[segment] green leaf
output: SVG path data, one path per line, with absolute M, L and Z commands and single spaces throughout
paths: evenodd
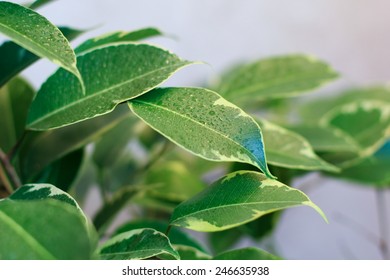
M 64 126 L 108 113 L 114 109 L 118 104 L 141 95 L 157 86 L 166 80 L 175 72 L 192 63 L 184 60 L 167 51 L 147 44 L 118 44 L 95 50 L 78 57 L 78 66 L 83 77 L 86 89 L 85 95 L 81 90 L 75 77 L 60 69 L 43 84 L 32 104 L 28 119 L 28 129 L 43 130 Z
M 212 258 L 210 255 L 196 248 L 190 246 L 182 245 L 173 245 L 173 248 L 178 252 L 180 256 L 180 260 L 208 260 Z
M 214 253 L 220 253 L 225 251 L 229 249 L 238 243 L 239 240 L 243 237 L 243 233 L 238 226 L 237 228 L 233 228 L 222 231 L 212 232 L 208 234 L 210 244 Z
M 324 161 L 316 155 L 308 142 L 301 136 L 293 132 L 269 122 L 264 120 L 258 120 L 263 132 L 267 158 L 269 164 L 288 168 L 308 170 L 325 170 L 334 172 L 338 172 L 338 168 Z
M 253 238 L 257 240 L 260 240 L 265 237 L 270 235 L 274 230 L 276 227 L 282 212 L 281 211 L 279 212 L 273 212 L 269 214 L 265 215 L 260 218 L 253 221 L 249 223 L 242 225 L 239 229 Z
M 390 141 L 389 141 L 373 155 L 366 158 L 357 164 L 343 169 L 341 173 L 336 175 L 339 177 L 345 178 L 362 183 L 367 184 L 372 184 L 378 187 L 389 188 L 390 184 L 390 173 L 389 169 L 390 163 Z
M 1 234 L 0 243 L 0 259 L 90 259 L 95 248 L 95 244 L 91 241 L 88 227 L 86 226 L 85 219 L 75 207 L 53 199 L 31 201 L 7 200 L 0 201 L 0 230 Z
M 248 248 L 237 249 L 231 251 L 225 252 L 214 257 L 213 260 L 278 260 L 282 259 L 280 258 L 260 249 L 252 247 L 248 247 Z
M 136 118 L 132 116 L 124 119 L 114 127 L 107 133 L 102 136 L 96 143 L 93 154 L 93 159 L 96 165 L 101 169 L 107 168 L 112 169 L 115 164 L 119 162 L 126 154 L 125 150 L 132 137 L 134 137 L 135 133 L 134 128 Z
M 51 3 L 49 2 L 53 2 L 56 0 L 37 0 L 35 1 L 28 6 L 31 9 L 36 9 L 41 7 L 45 5 Z
M 1 114 L 0 121 L 0 147 L 5 151 L 9 151 L 21 137 L 24 131 L 28 110 L 35 93 L 31 86 L 24 80 L 20 78 L 15 78 L 6 85 L 0 88 L 0 110 Z
M 214 92 L 206 89 L 198 88 L 164 88 L 152 91 L 128 103 L 133 112 L 146 123 L 176 144 L 198 156 L 213 161 L 231 161 L 244 162 L 254 165 L 264 172 L 269 177 L 273 177 L 269 171 L 266 162 L 261 131 L 256 122 L 246 113 Z
M 68 191 L 71 187 L 77 176 L 81 168 L 84 156 L 84 150 L 85 149 L 81 148 L 70 153 L 50 164 L 31 181 L 38 183 L 48 183 L 56 186 L 60 189 L 64 191 Z
M 11 41 L 8 41 L 3 43 L 0 47 L 0 60 L 2 63 L 2 67 L 0 67 L 0 86 L 3 85 L 7 82 L 13 77 L 32 64 L 37 61 L 40 57 L 34 54 L 20 46 Z M 70 28 L 66 27 L 59 27 L 59 29 L 68 40 L 72 40 L 84 32 L 83 31 Z
M 129 112 L 127 108 L 119 106 L 115 111 L 107 115 L 82 122 L 66 127 L 50 131 L 40 132 L 30 132 L 24 144 L 21 148 L 20 155 L 21 163 L 22 177 L 28 179 L 32 179 L 48 165 L 59 159 L 69 153 L 76 150 L 97 139 L 113 128 L 123 120 L 129 117 Z
M 314 150 L 324 152 L 344 152 L 348 151 L 353 152 L 357 152 L 358 148 L 352 138 L 339 129 L 323 124 L 324 125 L 316 124 L 300 124 L 298 125 L 294 125 L 288 126 L 289 129 L 303 136 L 310 144 Z
M 338 107 L 329 112 L 321 119 L 321 123 L 339 129 L 349 136 L 356 144 L 359 150 L 359 155 L 363 157 L 371 155 L 377 151 L 385 142 L 390 135 L 390 103 L 374 100 L 366 100 L 362 101 L 358 101 Z
M 176 259 L 180 259 L 178 252 L 174 249 L 165 235 L 153 229 L 136 229 L 118 235 L 105 242 L 100 249 L 100 254 L 101 258 L 109 260 L 124 260 L 145 259 L 153 257 L 157 257 L 162 254 L 168 254 Z
M 256 219 L 268 213 L 287 208 L 304 205 L 312 207 L 326 220 L 325 216 L 322 212 L 305 194 L 298 190 L 289 187 L 275 180 L 267 178 L 262 174 L 250 171 L 242 171 L 229 174 L 222 178 L 200 193 L 176 207 L 171 217 L 171 225 L 183 227 L 198 231 L 210 232 L 223 230 L 239 226 Z
M 70 195 L 63 191 L 50 184 L 27 184 L 22 186 L 9 196 L 9 199 L 16 200 L 35 200 L 50 199 L 54 199 L 66 203 L 75 207 L 81 211 L 81 209 L 76 202 Z
M 309 102 L 300 107 L 300 112 L 302 117 L 305 123 L 313 123 L 316 125 L 321 118 L 328 112 L 336 108 L 353 102 L 367 100 L 376 100 L 385 102 L 390 103 L 390 87 L 369 87 L 367 88 L 362 88 L 350 89 L 346 91 L 340 93 L 334 97 L 319 99 Z
M 338 77 L 337 73 L 327 64 L 313 57 L 301 55 L 290 55 L 286 56 L 274 57 L 260 60 L 250 64 L 239 67 L 236 71 L 223 78 L 218 91 L 229 100 L 236 101 L 247 101 L 252 102 L 255 100 L 295 96 L 314 89 Z
M 82 79 L 76 65 L 76 56 L 68 41 L 58 28 L 44 17 L 34 11 L 17 4 L 2 1 L 0 4 L 0 32 L 1 32 L 9 37 L 15 42 L 26 49 L 41 57 L 46 58 L 75 75 L 82 84 Z
M 79 55 L 86 52 L 96 48 L 104 46 L 110 44 L 122 42 L 133 42 L 138 41 L 152 37 L 162 35 L 161 31 L 155 28 L 149 27 L 150 28 L 145 28 L 133 31 L 128 32 L 124 31 L 113 32 L 94 38 L 90 39 L 86 41 L 80 45 L 75 49 L 75 53 Z
M 123 225 L 116 230 L 115 234 L 118 234 L 135 229 L 150 228 L 160 232 L 165 232 L 168 227 L 168 223 L 156 220 L 135 220 L 137 221 L 132 221 Z M 184 232 L 178 228 L 171 228 L 169 232 L 169 236 L 170 242 L 174 245 L 180 245 L 197 249 L 198 251 L 207 252 L 203 247 L 198 241 L 188 234 Z
M 160 186 L 152 189 L 146 193 L 146 195 L 158 199 L 168 200 L 174 202 L 181 202 L 188 199 L 205 188 L 204 183 L 180 162 L 174 161 L 166 161 L 159 165 L 156 165 L 149 170 L 146 176 L 146 184 L 161 184 Z
M 104 206 L 97 212 L 93 220 L 93 224 L 94 224 L 97 230 L 101 232 L 105 230 L 116 215 L 129 201 L 132 197 L 133 198 L 137 193 L 146 188 L 141 186 L 133 187 L 135 186 L 127 186 L 129 187 L 124 187 L 116 192 L 109 201 L 105 202 Z

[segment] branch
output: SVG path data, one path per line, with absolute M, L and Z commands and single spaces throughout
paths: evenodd
M 21 186 L 21 182 L 14 168 L 10 162 L 8 156 L 4 153 L 2 149 L 0 147 L 0 162 L 8 176 L 11 181 L 11 182 L 15 189 Z

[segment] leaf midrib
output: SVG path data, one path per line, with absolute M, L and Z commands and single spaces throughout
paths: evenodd
M 156 72 L 165 70 L 171 67 L 178 67 L 177 70 L 189 63 L 188 61 L 182 61 L 179 63 L 163 67 L 143 74 L 134 78 L 117 84 L 100 91 L 91 94 L 81 98 L 62 107 L 47 114 L 42 117 L 37 119 L 33 122 L 28 124 L 28 127 L 31 127 L 36 124 L 43 121 L 48 118 L 54 115 L 71 107 L 76 106 L 83 103 L 91 98 L 96 97 L 108 91 L 110 91 L 122 86 L 153 74 Z M 129 98 L 113 101 L 111 102 L 115 102 L 115 105 L 119 104 L 119 103 L 133 99 L 145 93 L 159 85 L 149 87 L 137 95 Z M 165 81 L 165 78 L 161 83 Z M 99 114 L 101 115 L 105 113 Z M 81 121 L 83 120 L 78 120 Z
M 232 139 L 218 131 L 195 120 L 185 115 L 183 115 L 175 111 L 173 111 L 165 107 L 158 105 L 154 103 L 150 103 L 143 101 L 138 100 L 134 100 L 133 103 L 141 103 L 153 107 L 161 108 L 161 109 L 171 113 L 188 120 L 193 122 L 198 125 L 202 127 L 204 127 L 213 132 L 219 135 L 236 145 L 245 150 L 249 155 L 252 159 L 252 161 L 254 157 L 255 165 L 259 167 L 261 166 L 257 163 L 257 158 L 253 156 L 253 155 L 248 149 Z M 174 142 L 177 143 L 172 138 L 168 137 L 169 138 Z M 181 147 L 182 145 L 178 143 Z
M 2 217 L 2 220 L 6 223 L 10 225 L 14 232 L 18 235 L 29 244 L 30 244 L 31 247 L 36 249 L 43 258 L 48 259 L 56 259 L 50 252 L 46 250 L 44 246 L 22 227 L 13 219 L 4 212 L 4 211 L 0 210 L 0 220 Z
M 62 63 L 63 59 L 63 57 L 59 56 L 54 53 L 49 49 L 48 49 L 43 46 L 44 45 L 38 44 L 30 38 L 24 35 L 18 31 L 5 25 L 0 22 L 0 25 L 4 27 L 6 29 L 17 34 L 19 36 L 25 39 L 30 42 L 33 46 L 37 46 L 40 50 L 39 51 L 39 56 L 46 51 L 50 54 L 53 58 L 50 58 L 50 60 L 54 58 L 54 60 L 55 59 L 61 62 L 61 64 L 64 68 L 68 69 L 68 66 L 67 66 Z M 76 61 L 72 59 L 72 61 L 71 66 L 76 67 L 75 62 Z M 28 50 L 34 53 L 34 51 L 30 49 Z M 7 36 L 9 36 L 8 33 Z
M 302 203 L 306 201 L 298 201 L 300 202 L 294 201 L 289 201 L 285 200 L 287 201 L 275 201 L 257 202 L 253 202 L 237 203 L 225 205 L 211 207 L 209 208 L 194 212 L 191 213 L 180 217 L 173 221 L 172 222 L 178 221 L 195 214 L 197 214 L 212 210 L 214 210 L 220 208 L 235 207 L 240 206 L 244 206 L 258 204 L 262 204 L 281 203 L 295 203 L 295 205 L 299 205 L 304 204 Z M 275 209 L 281 209 L 284 207 L 280 208 L 281 207 L 277 208 Z M 265 210 L 268 211 L 270 210 Z

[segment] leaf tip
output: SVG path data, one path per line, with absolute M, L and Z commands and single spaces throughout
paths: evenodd
M 325 214 L 320 207 L 319 207 L 311 201 L 309 200 L 310 201 L 306 201 L 302 203 L 302 204 L 310 207 L 314 209 L 324 220 L 328 225 L 329 223 L 329 222 Z

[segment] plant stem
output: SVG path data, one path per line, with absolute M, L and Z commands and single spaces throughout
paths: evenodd
M 2 166 L 3 166 L 6 173 L 8 174 L 9 178 L 10 179 L 13 186 L 12 190 L 21 186 L 21 182 L 14 168 L 10 162 L 8 156 L 4 153 L 2 149 L 0 147 L 0 162 Z
M 382 189 L 377 189 L 376 191 L 377 205 L 378 218 L 379 226 L 379 231 L 380 237 L 379 244 L 379 248 L 381 252 L 383 260 L 384 259 L 390 259 L 389 252 L 389 250 L 387 242 L 387 238 L 389 233 L 388 230 L 388 222 L 387 211 L 386 202 L 385 191 Z
M 7 193 L 7 194 L 11 194 L 13 191 L 12 186 L 8 179 L 7 175 L 6 175 L 2 166 L 1 164 L 0 166 L 0 181 L 3 185 L 5 190 Z M 0 197 L 1 199 L 1 195 Z

